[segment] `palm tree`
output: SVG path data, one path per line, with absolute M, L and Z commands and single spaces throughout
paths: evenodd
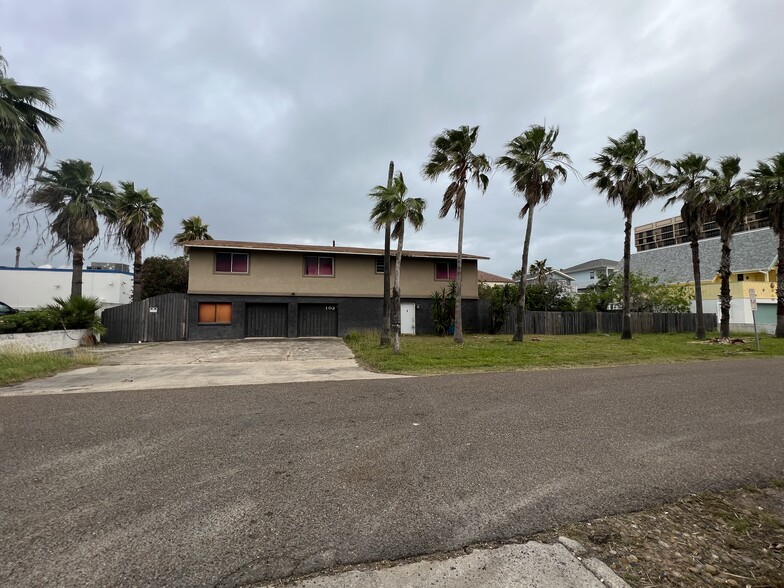
M 47 127 L 52 130 L 59 130 L 62 121 L 45 110 L 54 107 L 54 101 L 49 90 L 43 87 L 20 85 L 13 78 L 7 77 L 7 62 L 0 54 L 0 196 L 11 186 L 15 177 L 20 174 L 26 179 L 32 169 L 43 164 L 48 154 L 47 144 L 42 132 L 42 127 Z
M 142 286 L 142 249 L 152 236 L 155 240 L 161 234 L 164 225 L 163 216 L 163 211 L 157 203 L 157 198 L 153 197 L 147 189 L 136 190 L 134 182 L 124 180 L 120 185 L 121 190 L 116 199 L 112 217 L 111 229 L 118 247 L 125 250 L 134 257 L 133 301 L 141 300 Z
M 81 160 L 58 161 L 58 169 L 42 169 L 36 179 L 32 190 L 25 200 L 28 206 L 33 208 L 32 213 L 43 210 L 49 221 L 49 229 L 55 241 L 51 250 L 64 248 L 73 261 L 71 296 L 82 296 L 82 279 L 84 259 L 84 248 L 99 235 L 99 216 L 112 220 L 115 192 L 111 182 L 100 181 L 94 177 L 94 173 L 91 163 Z
M 764 210 L 767 211 L 771 227 L 779 238 L 778 249 L 777 276 L 777 320 L 775 333 L 776 337 L 784 337 L 784 151 L 772 156 L 768 161 L 760 161 L 750 175 L 756 189 L 761 197 Z
M 497 164 L 511 172 L 514 190 L 524 198 L 525 202 L 519 214 L 520 219 L 528 217 L 524 239 L 517 311 L 513 341 L 523 342 L 525 318 L 526 275 L 535 207 L 550 200 L 555 182 L 565 182 L 567 175 L 567 167 L 571 167 L 571 160 L 568 154 L 554 150 L 554 145 L 559 133 L 558 127 L 552 127 L 548 130 L 542 125 L 533 125 L 506 145 L 506 154 L 497 160 Z
M 383 346 L 389 345 L 390 341 L 391 315 L 391 297 L 390 280 L 391 258 L 391 219 L 384 222 L 384 256 L 383 260 L 384 264 L 383 287 L 384 292 L 383 296 L 382 311 L 383 316 L 380 343 Z M 394 161 L 389 162 L 387 189 L 391 189 L 392 187 L 394 172 Z M 379 198 L 379 196 L 375 195 L 371 192 L 372 197 Z
M 672 194 L 665 204 L 664 209 L 678 201 L 682 202 L 681 216 L 687 236 L 690 241 L 695 289 L 696 319 L 696 330 L 695 335 L 697 339 L 704 339 L 706 335 L 701 284 L 699 241 L 702 237 L 704 223 L 714 214 L 713 205 L 706 191 L 709 158 L 699 154 L 687 153 L 672 164 L 672 170 L 667 174 L 663 192 L 666 195 Z
M 539 285 L 544 285 L 548 276 L 553 270 L 553 268 L 547 265 L 547 258 L 543 260 L 536 260 L 529 268 L 529 273 L 534 276 Z
M 632 216 L 636 209 L 648 203 L 659 194 L 663 179 L 654 170 L 666 163 L 661 160 L 648 154 L 645 138 L 635 128 L 618 139 L 608 138 L 609 144 L 592 160 L 599 168 L 586 176 L 598 191 L 605 194 L 609 202 L 620 204 L 625 220 L 623 295 L 623 310 L 622 339 L 631 339 L 630 290 L 630 267 Z
M 176 246 L 181 246 L 188 241 L 197 240 L 213 240 L 213 237 L 208 233 L 209 225 L 204 224 L 200 216 L 193 216 L 181 220 L 181 224 L 182 230 L 173 237 L 172 244 Z
M 459 344 L 463 344 L 462 311 L 462 249 L 466 192 L 468 184 L 472 182 L 484 193 L 488 184 L 488 174 L 491 169 L 490 160 L 483 154 L 475 154 L 472 150 L 476 144 L 479 126 L 470 127 L 465 125 L 455 129 L 446 129 L 432 140 L 429 158 L 422 168 L 422 174 L 425 179 L 436 181 L 444 172 L 449 175 L 451 182 L 444 193 L 441 207 L 439 211 L 439 218 L 444 218 L 454 207 L 454 214 L 459 223 L 456 267 L 455 312 L 455 324 L 454 341 Z
M 377 186 L 371 191 L 371 196 L 378 200 L 371 213 L 374 229 L 379 230 L 388 224 L 391 226 L 391 237 L 397 241 L 397 247 L 395 261 L 394 283 L 392 290 L 392 307 L 391 328 L 393 335 L 393 352 L 397 355 L 400 351 L 401 311 L 400 274 L 401 266 L 405 225 L 407 221 L 417 231 L 421 229 L 424 223 L 424 211 L 426 204 L 424 200 L 420 198 L 406 197 L 408 190 L 401 171 L 394 176 L 391 187 Z
M 719 273 L 721 279 L 720 294 L 720 307 L 721 311 L 720 328 L 720 336 L 724 338 L 729 337 L 730 312 L 731 302 L 730 284 L 731 268 L 731 248 L 732 236 L 751 208 L 752 202 L 751 191 L 746 190 L 745 182 L 738 177 L 740 173 L 740 158 L 736 156 L 726 156 L 719 159 L 718 167 L 709 169 L 709 178 L 707 184 L 707 192 L 715 211 L 715 220 L 720 232 L 721 246 L 721 257 Z

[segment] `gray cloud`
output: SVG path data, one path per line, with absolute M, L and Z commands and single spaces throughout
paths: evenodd
M 425 229 L 406 235 L 408 248 L 455 249 L 456 222 L 436 217 L 445 182 L 431 184 L 418 177 L 432 137 L 446 127 L 480 124 L 478 149 L 495 158 L 511 138 L 533 123 L 560 124 L 559 147 L 571 154 L 578 169 L 587 174 L 592 156 L 612 137 L 636 126 L 647 137 L 650 150 L 672 159 L 691 149 L 714 157 L 737 152 L 748 166 L 783 149 L 784 116 L 779 103 L 784 91 L 784 74 L 776 61 L 783 48 L 777 28 L 784 17 L 784 6 L 778 0 L 629 2 L 610 0 L 598 4 L 567 0 L 529 3 L 446 1 L 423 3 L 362 1 L 255 3 L 147 2 L 122 3 L 49 1 L 35 10 L 20 0 L 0 0 L 0 39 L 13 76 L 22 82 L 45 85 L 54 92 L 64 131 L 50 136 L 51 162 L 65 158 L 88 158 L 109 180 L 132 179 L 158 196 L 167 216 L 165 234 L 146 253 L 176 254 L 168 244 L 182 217 L 200 214 L 218 238 L 379 246 L 381 239 L 369 228 L 367 191 L 385 180 L 390 158 L 404 173 L 412 193 L 429 200 Z M 531 254 L 561 268 L 595 257 L 621 257 L 623 219 L 596 193 L 573 176 L 537 214 Z M 485 195 L 469 194 L 464 250 L 492 257 L 483 269 L 508 275 L 519 266 L 524 224 L 516 217 L 522 201 L 511 193 L 508 176 L 498 171 Z M 65 263 L 31 251 L 33 234 L 0 246 L 0 264 L 12 264 L 14 244 L 24 247 L 23 263 Z M 656 202 L 635 215 L 636 225 L 670 214 Z M 94 257 L 118 260 L 120 253 L 102 250 Z M 10 214 L 2 215 L 0 231 L 7 232 Z

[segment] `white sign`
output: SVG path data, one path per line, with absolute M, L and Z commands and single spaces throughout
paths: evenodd
M 158 312 L 158 308 L 154 306 L 153 306 L 149 308 L 149 312 L 152 313 L 156 313 Z
M 757 310 L 757 304 L 756 293 L 755 289 L 750 288 L 749 291 L 749 295 L 751 307 L 752 312 Z

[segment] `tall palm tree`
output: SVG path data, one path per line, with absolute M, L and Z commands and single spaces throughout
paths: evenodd
M 519 214 L 520 219 L 528 217 L 524 239 L 517 311 L 513 341 L 522 342 L 524 334 L 526 289 L 527 283 L 526 275 L 535 207 L 550 200 L 555 182 L 565 182 L 567 175 L 567 167 L 571 167 L 571 158 L 565 153 L 554 150 L 554 145 L 559 133 L 558 127 L 552 127 L 548 130 L 542 125 L 533 125 L 506 145 L 506 155 L 499 157 L 496 163 L 511 173 L 514 190 L 524 198 L 525 202 Z
M 182 246 L 185 242 L 193 240 L 213 240 L 213 237 L 208 233 L 209 225 L 204 223 L 200 216 L 193 216 L 181 220 L 181 224 L 182 230 L 173 237 L 172 244 L 178 246 Z
M 154 240 L 161 234 L 164 225 L 163 216 L 163 211 L 157 203 L 157 198 L 152 196 L 147 189 L 137 190 L 133 181 L 121 181 L 119 185 L 121 189 L 116 199 L 111 222 L 111 231 L 119 248 L 127 250 L 134 257 L 133 301 L 141 300 L 142 288 L 142 249 L 152 236 Z
M 444 218 L 454 207 L 454 214 L 458 222 L 458 235 L 455 289 L 455 326 L 454 339 L 456 343 L 462 344 L 464 340 L 462 322 L 462 248 L 464 224 L 465 201 L 468 183 L 474 183 L 484 194 L 488 184 L 488 174 L 491 170 L 491 161 L 483 154 L 475 154 L 472 150 L 476 144 L 479 126 L 470 127 L 463 125 L 456 129 L 446 129 L 431 141 L 431 152 L 427 161 L 422 168 L 422 177 L 434 182 L 444 173 L 449 175 L 451 182 L 444 193 L 441 207 L 439 211 L 439 218 Z
M 631 339 L 630 290 L 630 267 L 632 216 L 635 210 L 653 200 L 659 193 L 663 179 L 656 172 L 656 168 L 663 166 L 664 162 L 658 158 L 649 155 L 646 146 L 646 139 L 634 128 L 618 139 L 608 138 L 609 144 L 592 160 L 599 168 L 586 176 L 600 193 L 604 193 L 609 203 L 620 204 L 625 220 L 623 292 L 623 308 L 622 339 Z
M 54 101 L 49 90 L 43 87 L 20 85 L 13 78 L 7 77 L 7 62 L 0 54 L 0 196 L 12 185 L 17 174 L 26 178 L 32 169 L 43 164 L 48 154 L 47 144 L 42 131 L 43 126 L 55 131 L 60 128 L 61 120 L 48 112 L 54 105 Z
M 391 217 L 384 223 L 384 256 L 383 261 L 384 265 L 382 315 L 383 313 L 380 343 L 383 346 L 389 345 L 390 341 L 391 315 L 391 290 L 390 281 L 391 259 Z M 391 189 L 392 187 L 394 172 L 394 162 L 390 160 L 388 171 L 388 177 L 387 188 Z M 371 193 L 371 196 L 378 198 L 378 196 Z
M 746 189 L 746 183 L 739 177 L 741 170 L 739 156 L 726 156 L 719 159 L 718 167 L 708 169 L 710 175 L 707 184 L 707 191 L 715 210 L 715 220 L 720 232 L 721 246 L 721 257 L 719 273 L 721 279 L 720 298 L 721 317 L 720 322 L 720 337 L 729 337 L 731 298 L 730 288 L 732 236 L 753 206 L 752 192 Z
M 689 153 L 672 163 L 672 169 L 667 175 L 663 191 L 664 195 L 671 195 L 665 204 L 664 208 L 682 201 L 681 216 L 685 230 L 690 243 L 695 287 L 696 321 L 696 330 L 695 335 L 697 339 L 704 339 L 706 335 L 701 284 L 699 241 L 702 237 L 704 224 L 714 213 L 714 207 L 706 191 L 706 185 L 709 179 L 708 168 L 709 158 L 699 154 Z
M 49 229 L 54 239 L 53 250 L 64 248 L 73 261 L 71 296 L 82 296 L 84 248 L 100 234 L 99 217 L 112 219 L 114 207 L 115 191 L 111 182 L 96 180 L 91 163 L 81 160 L 58 161 L 58 169 L 42 169 L 25 201 L 33 213 L 40 210 L 45 213 L 49 222 Z
M 778 249 L 777 276 L 777 320 L 775 333 L 776 337 L 784 337 L 784 152 L 780 152 L 766 161 L 759 161 L 755 169 L 750 174 L 755 187 L 762 199 L 763 208 L 767 211 L 771 227 L 779 238 Z
M 400 273 L 401 267 L 405 226 L 407 222 L 417 231 L 421 229 L 424 223 L 424 212 L 426 204 L 422 198 L 406 197 L 408 190 L 401 171 L 394 176 L 391 186 L 387 188 L 383 186 L 376 186 L 371 192 L 371 196 L 378 200 L 371 213 L 374 229 L 379 230 L 387 224 L 391 225 L 391 237 L 397 241 L 395 264 L 394 281 L 392 291 L 392 304 L 391 329 L 393 336 L 393 352 L 397 355 L 400 351 L 401 312 Z

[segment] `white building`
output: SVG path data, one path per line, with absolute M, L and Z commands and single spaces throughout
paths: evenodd
M 44 267 L 36 268 L 17 268 L 0 266 L 0 300 L 19 310 L 26 310 L 51 304 L 54 297 L 69 298 L 71 290 L 72 269 Z M 132 300 L 133 276 L 131 272 L 113 269 L 83 269 L 83 296 L 99 298 L 103 308 L 127 304 Z

